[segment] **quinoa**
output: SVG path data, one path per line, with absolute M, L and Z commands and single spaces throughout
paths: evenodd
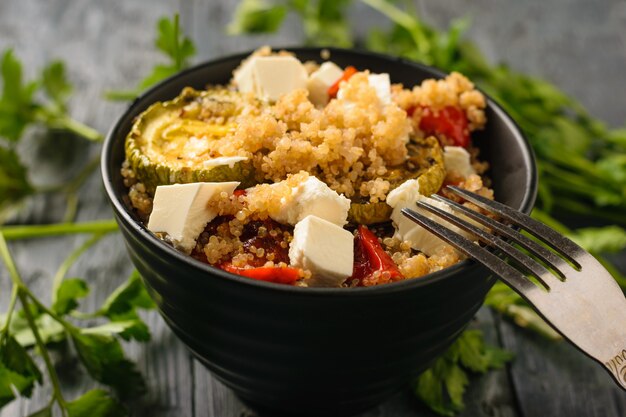
M 361 189 L 361 184 L 373 181 L 386 173 L 389 167 L 403 163 L 407 156 L 406 146 L 412 126 L 404 111 L 394 103 L 380 106 L 375 91 L 367 81 L 367 72 L 355 74 L 342 88 L 343 96 L 330 102 L 324 109 L 317 109 L 308 99 L 308 91 L 296 90 L 280 98 L 277 103 L 261 110 L 258 115 L 248 114 L 237 119 L 235 131 L 209 143 L 209 153 L 227 156 L 244 156 L 251 159 L 259 182 L 279 182 L 291 174 L 306 171 L 328 184 L 330 188 L 350 198 L 358 193 L 383 201 L 389 187 L 381 188 L 378 181 L 375 187 L 366 186 Z
M 467 119 L 469 132 L 484 128 L 486 99 L 465 76 L 455 72 L 440 80 L 427 80 L 409 90 L 397 83 L 391 87 L 391 103 L 382 103 L 368 79 L 369 71 L 361 71 L 341 83 L 340 94 L 323 108 L 316 107 L 309 99 L 307 89 L 298 89 L 282 96 L 274 103 L 260 102 L 251 94 L 242 94 L 233 117 L 216 117 L 210 107 L 216 103 L 194 101 L 183 107 L 181 115 L 224 127 L 210 140 L 194 137 L 184 144 L 184 153 L 197 153 L 198 161 L 204 158 L 238 156 L 246 157 L 252 166 L 257 185 L 231 195 L 223 191 L 206 203 L 219 216 L 209 223 L 197 240 L 192 256 L 217 267 L 227 264 L 234 268 L 271 267 L 289 268 L 288 248 L 292 240 L 293 227 L 271 220 L 296 196 L 293 191 L 311 176 L 315 176 L 335 191 L 355 201 L 383 203 L 393 186 L 384 176 L 391 170 L 402 167 L 408 157 L 410 136 L 424 137 L 419 126 L 425 107 L 436 114 L 449 106 L 462 110 Z M 376 235 L 404 278 L 417 278 L 453 265 L 464 257 L 450 246 L 443 246 L 429 256 L 411 248 L 411 242 L 397 239 L 383 229 Z M 453 184 L 491 199 L 493 195 L 489 181 L 484 175 L 490 166 L 479 158 L 479 149 L 469 146 L 470 162 L 477 174 L 466 177 L 453 170 L 446 171 L 444 184 Z M 142 220 L 147 221 L 152 209 L 152 196 L 147 187 L 138 180 L 129 163 L 125 161 L 121 169 L 129 200 Z M 369 286 L 384 284 L 395 280 L 388 271 L 375 272 L 359 283 L 354 280 L 344 284 Z M 305 286 L 312 272 L 300 269 L 296 285 Z M 475 210 L 481 209 L 442 189 L 440 193 Z M 274 53 L 268 48 L 261 48 L 251 56 L 266 56 Z M 308 61 L 305 66 L 308 75 L 320 66 Z M 447 138 L 437 136 L 442 145 L 450 144 Z M 280 50 L 279 55 L 291 53 Z

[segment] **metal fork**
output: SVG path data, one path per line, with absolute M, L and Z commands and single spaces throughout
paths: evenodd
M 486 267 L 519 294 L 558 332 L 584 353 L 601 364 L 607 369 L 619 386 L 626 390 L 626 300 L 619 286 L 608 272 L 593 256 L 569 239 L 526 215 L 507 206 L 454 186 L 447 186 L 449 191 L 491 213 L 508 224 L 495 220 L 437 194 L 430 197 L 448 204 L 455 215 L 422 201 L 416 202 L 417 206 L 474 235 L 481 242 L 496 250 L 488 250 L 422 214 L 408 208 L 402 209 L 404 215 Z M 515 225 L 535 236 L 551 247 L 553 252 L 509 226 Z M 519 250 L 509 242 L 517 244 L 540 261 Z M 534 284 L 527 274 L 533 275 L 541 285 Z

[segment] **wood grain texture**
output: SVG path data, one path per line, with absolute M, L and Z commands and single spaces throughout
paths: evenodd
M 298 21 L 291 16 L 279 34 L 259 37 L 225 37 L 223 28 L 232 15 L 236 2 L 227 0 L 181 0 L 172 3 L 165 0 L 1 0 L 0 5 L 0 50 L 12 46 L 25 64 L 28 77 L 50 60 L 58 57 L 68 62 L 70 77 L 77 87 L 71 103 L 72 115 L 105 133 L 126 105 L 102 100 L 104 90 L 130 88 L 161 58 L 153 49 L 154 24 L 159 17 L 180 9 L 183 28 L 198 43 L 198 61 L 250 49 L 264 44 L 295 45 L 303 41 Z M 587 3 L 582 0 L 563 2 L 477 0 L 473 2 L 444 0 L 437 2 L 417 2 L 418 9 L 427 20 L 443 27 L 450 18 L 469 14 L 474 23 L 469 34 L 493 60 L 505 60 L 517 69 L 548 78 L 580 99 L 595 114 L 612 124 L 622 124 L 626 113 L 626 86 L 622 70 L 626 63 L 626 36 L 621 29 L 626 21 L 626 8 L 622 2 Z M 466 399 L 467 409 L 461 416 L 626 416 L 626 395 L 612 386 L 607 374 L 569 346 L 549 343 L 495 319 L 488 310 L 481 310 L 476 324 L 493 344 L 501 344 L 518 354 L 512 367 L 473 379 Z M 149 393 L 130 408 L 136 416 L 252 417 L 256 415 L 192 358 L 155 312 L 146 316 L 154 335 L 150 345 L 130 344 L 127 352 L 137 361 L 148 383 Z M 34 167 L 34 181 L 41 185 L 64 181 L 68 178 L 64 168 L 78 169 L 89 153 L 94 154 L 99 150 L 65 135 L 50 137 L 40 130 L 31 131 L 19 150 L 25 162 Z M 70 270 L 70 276 L 85 277 L 96 291 L 82 304 L 85 311 L 93 310 L 132 270 L 120 236 L 109 236 Z M 26 281 L 39 295 L 49 297 L 51 275 L 68 252 L 87 237 L 79 236 L 11 243 L 11 249 Z M 80 221 L 112 217 L 97 174 L 81 190 Z M 360 417 L 432 416 L 407 390 Z M 41 196 L 31 200 L 19 216 L 19 222 L 52 222 L 63 216 L 63 200 L 53 196 Z M 92 386 L 90 381 L 75 362 L 61 362 L 64 393 L 71 399 Z M 35 391 L 32 399 L 15 401 L 0 412 L 0 417 L 24 416 L 42 406 L 50 396 L 48 385 Z M 386 25 L 386 21 L 363 5 L 358 5 L 351 16 L 352 25 L 362 34 L 368 27 Z M 0 308 L 6 307 L 9 286 L 7 273 L 0 267 Z M 47 160 L 51 148 L 66 148 L 66 158 L 55 161 Z

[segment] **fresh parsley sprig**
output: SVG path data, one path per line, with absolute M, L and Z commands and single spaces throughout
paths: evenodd
M 48 378 L 53 388 L 52 397 L 47 406 L 31 416 L 52 416 L 52 410 L 57 407 L 63 416 L 99 416 L 114 417 L 128 415 L 117 399 L 106 391 L 99 389 L 89 391 L 74 401 L 69 401 L 63 396 L 60 381 L 48 352 L 49 345 L 66 339 L 70 341 L 80 362 L 93 379 L 112 388 L 118 398 L 124 400 L 140 395 L 145 389 L 145 384 L 141 375 L 125 355 L 119 339 L 145 341 L 150 339 L 149 329 L 138 314 L 138 309 L 152 309 L 154 306 L 136 272 L 132 274 L 127 282 L 118 287 L 94 313 L 81 313 L 77 311 L 81 299 L 89 294 L 88 282 L 78 278 L 65 279 L 66 273 L 78 257 L 114 229 L 106 221 L 84 224 L 37 226 L 17 226 L 0 228 L 0 257 L 8 270 L 13 286 L 8 310 L 0 322 L 0 408 L 19 395 L 29 397 L 37 384 L 42 384 L 44 379 L 29 350 L 34 347 L 43 360 Z M 5 230 L 12 239 L 54 234 L 80 232 L 92 232 L 92 237 L 72 252 L 59 268 L 53 279 L 53 294 L 50 308 L 29 289 L 21 278 L 6 244 Z M 98 319 L 102 324 L 83 327 L 76 322 L 85 319 Z M 22 308 L 17 310 L 18 300 Z
M 105 93 L 105 97 L 110 100 L 123 101 L 131 100 L 135 98 L 148 88 L 189 66 L 190 60 L 196 53 L 196 49 L 194 43 L 181 32 L 179 21 L 179 15 L 175 14 L 172 19 L 164 17 L 159 20 L 156 27 L 157 33 L 155 40 L 155 47 L 165 55 L 169 62 L 166 64 L 159 64 L 154 66 L 150 74 L 140 81 L 135 89 L 124 91 L 109 91 Z
M 483 333 L 479 330 L 471 329 L 463 332 L 460 336 L 443 355 L 436 359 L 435 363 L 418 377 L 415 386 L 415 394 L 434 411 L 445 416 L 452 416 L 464 409 L 463 395 L 469 383 L 469 374 L 474 373 L 483 374 L 492 369 L 500 369 L 514 357 L 510 352 L 485 344 Z
M 99 132 L 88 126 L 73 119 L 68 113 L 68 100 L 72 91 L 72 87 L 67 78 L 64 64 L 60 61 L 55 61 L 46 66 L 37 79 L 26 82 L 23 77 L 22 64 L 10 48 L 3 53 L 0 63 L 0 75 L 2 82 L 2 94 L 0 98 L 0 225 L 19 208 L 22 202 L 28 197 L 40 192 L 61 192 L 65 194 L 68 202 L 65 218 L 69 220 L 74 217 L 77 203 L 76 193 L 78 189 L 96 167 L 98 162 L 91 161 L 71 182 L 46 189 L 41 188 L 31 183 L 28 173 L 28 167 L 23 164 L 16 149 L 18 144 L 29 127 L 35 125 L 42 125 L 48 129 L 65 131 L 95 142 L 101 141 L 103 137 Z
M 12 144 L 17 142 L 22 136 L 26 128 L 33 123 L 40 123 L 50 128 L 61 129 L 93 141 L 100 141 L 104 138 L 98 131 L 71 118 L 67 112 L 67 100 L 73 90 L 67 78 L 64 64 L 60 61 L 54 61 L 44 68 L 39 79 L 32 80 L 28 82 L 24 82 L 21 62 L 17 58 L 12 49 L 4 51 L 0 65 L 3 84 L 3 91 L 0 100 L 0 137 Z M 37 93 L 41 93 L 47 99 L 43 100 L 38 99 Z
M 233 19 L 227 28 L 227 33 L 232 35 L 270 33 L 277 31 L 289 13 L 297 15 L 303 22 L 302 26 L 306 44 L 317 45 L 331 45 L 343 47 L 349 47 L 353 45 L 349 22 L 345 15 L 345 11 L 351 0 L 286 0 L 278 1 L 256 0 L 244 0 L 239 3 Z

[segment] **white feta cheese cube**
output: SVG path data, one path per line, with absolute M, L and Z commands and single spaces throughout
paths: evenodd
M 308 75 L 304 66 L 298 59 L 292 56 L 284 55 L 273 55 L 269 56 L 255 56 L 250 58 L 238 69 L 234 75 L 234 81 L 240 91 L 245 93 L 252 92 L 259 98 L 263 100 L 275 101 L 282 95 L 300 88 L 306 88 Z
M 257 94 L 256 86 L 257 84 L 254 72 L 254 63 L 259 56 L 253 56 L 244 61 L 243 65 L 234 72 L 233 80 L 237 87 L 240 92 L 245 93 L 253 92 L 256 96 Z
M 419 192 L 419 184 L 417 180 L 409 180 L 390 192 L 387 197 L 386 201 L 393 209 L 391 216 L 392 221 L 396 229 L 395 237 L 410 242 L 412 248 L 420 251 L 429 256 L 433 255 L 440 247 L 449 245 L 422 227 L 404 216 L 401 211 L 404 208 L 410 208 L 419 213 L 441 224 L 445 225 L 456 232 L 468 237 L 470 236 L 465 232 L 456 227 L 449 224 L 437 216 L 423 209 L 419 208 L 416 204 L 417 201 L 422 201 L 429 204 L 451 213 L 452 209 L 446 204 L 422 195 Z
M 350 232 L 337 225 L 315 216 L 309 215 L 295 225 L 292 242 L 290 244 L 289 254 L 290 264 L 311 271 L 311 277 L 307 281 L 308 286 L 333 287 L 341 285 L 353 273 L 354 249 L 354 237 Z
M 327 61 L 322 64 L 318 69 L 310 75 L 307 81 L 307 86 L 309 93 L 309 98 L 311 102 L 317 106 L 323 106 L 327 104 L 329 100 L 328 91 L 329 87 L 342 77 L 343 73 L 343 70 L 333 62 Z
M 388 73 L 384 73 L 380 74 L 368 74 L 368 80 L 369 84 L 374 88 L 379 99 L 382 105 L 387 105 L 391 103 L 391 90 L 390 77 Z
M 207 224 L 217 216 L 216 212 L 207 206 L 210 199 L 224 191 L 231 195 L 240 182 L 220 182 L 218 183 L 200 183 L 178 184 L 157 187 L 153 201 L 153 209 L 148 222 L 148 229 L 153 232 L 167 233 L 176 247 L 184 252 L 189 253 L 193 250 L 196 240 Z
M 471 175 L 476 173 L 475 169 L 471 166 L 470 155 L 465 148 L 458 146 L 444 146 L 444 164 L 447 171 L 454 171 L 466 178 Z
M 347 217 L 350 206 L 350 200 L 333 190 L 325 183 L 314 176 L 310 176 L 303 182 L 293 189 L 291 198 L 282 200 L 283 205 L 281 211 L 271 217 L 278 222 L 294 225 L 309 215 L 313 215 L 340 226 L 347 224 Z

